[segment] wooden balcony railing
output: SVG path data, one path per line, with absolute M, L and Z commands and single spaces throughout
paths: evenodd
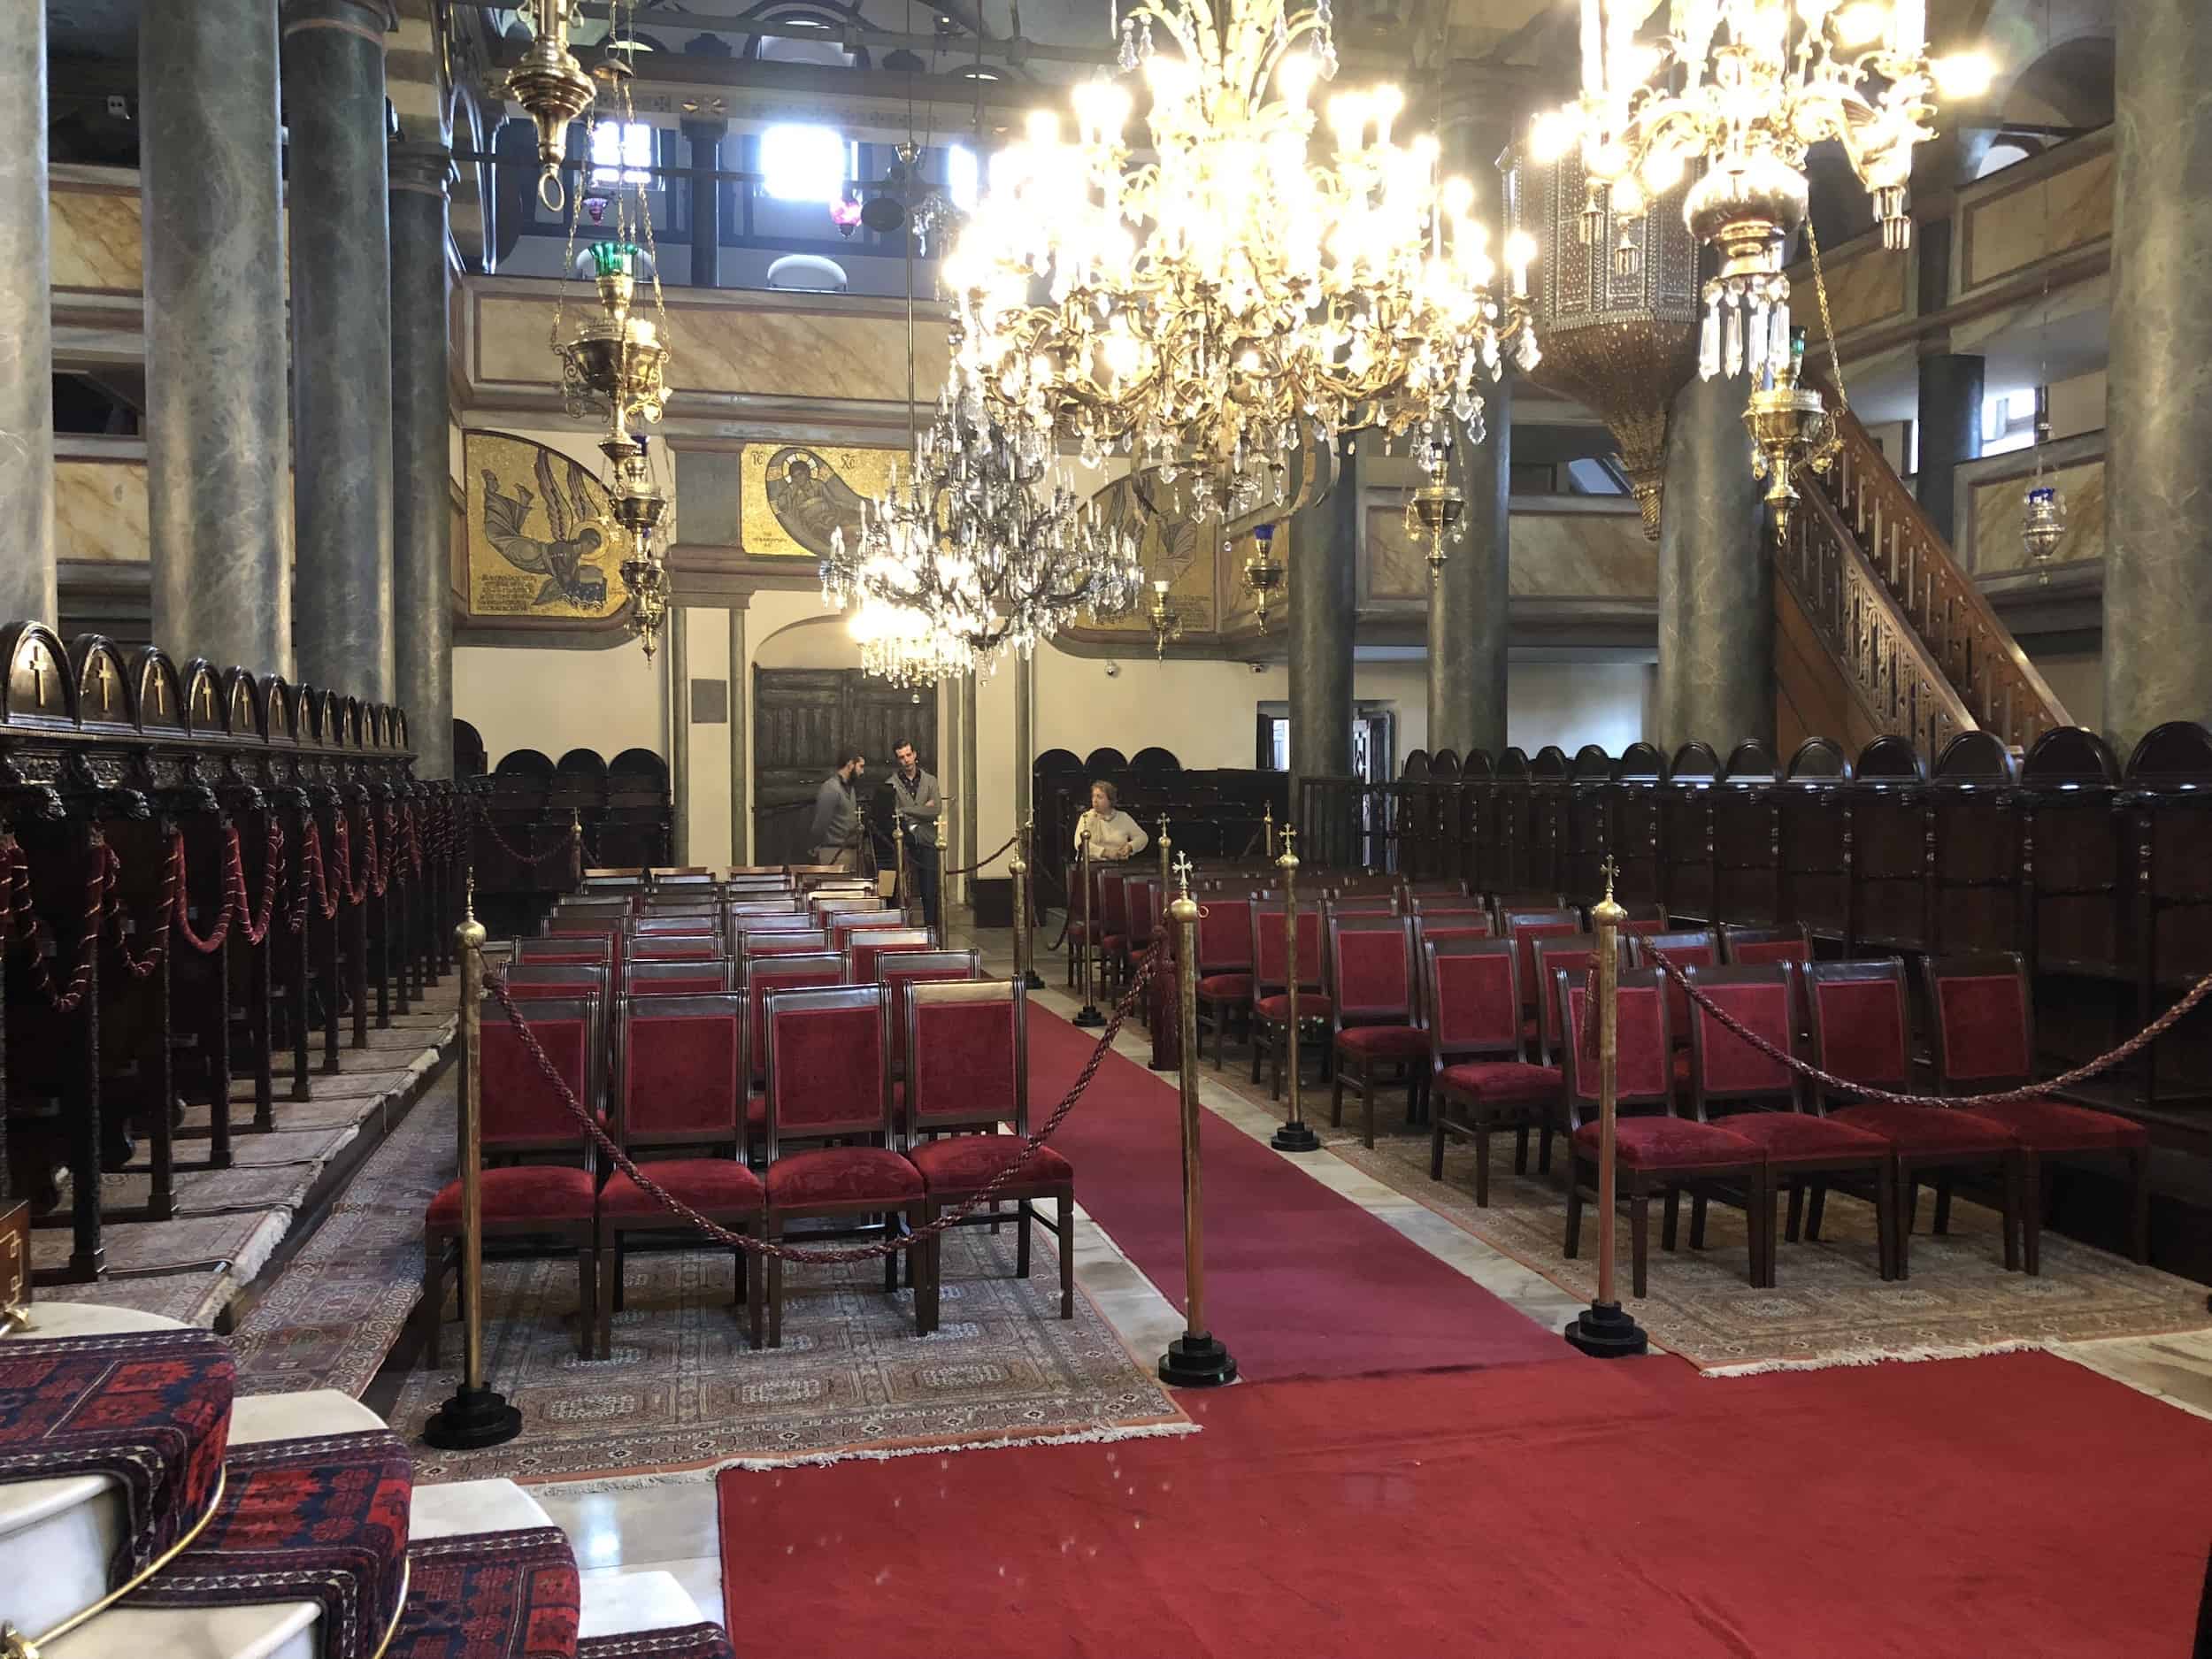
M 1863 689 L 1869 689 L 1878 643 L 1902 628 L 1917 638 L 1918 656 L 1934 667 L 1966 717 L 1965 726 L 1988 730 L 2017 753 L 2051 729 L 2072 724 L 2067 712 L 1920 509 L 1909 489 L 1854 415 L 1839 415 L 1843 449 L 1824 478 L 1807 473 L 1808 497 L 1832 509 L 1829 527 L 1852 542 L 1860 557 L 1853 570 L 1870 574 L 1876 586 L 1870 594 L 1842 574 L 1848 561 L 1838 562 L 1834 596 L 1857 604 L 1866 616 L 1839 636 L 1852 642 L 1840 655 Z M 1898 655 L 1882 684 L 1901 718 L 1909 705 L 1893 700 L 1909 690 L 1914 717 L 1924 721 L 1940 718 L 1939 700 L 1921 693 L 1915 665 Z M 1817 611 L 1795 577 L 1792 579 L 1824 631 L 1845 626 L 1845 612 Z M 1924 725 L 1889 728 L 1922 742 L 1930 728 Z M 1820 533 L 1809 534 L 1807 557 L 1817 565 Z

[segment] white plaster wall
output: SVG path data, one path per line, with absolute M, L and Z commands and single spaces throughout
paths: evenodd
M 623 749 L 638 747 L 665 756 L 663 657 L 648 664 L 640 647 L 628 642 L 603 650 L 578 651 L 516 647 L 457 646 L 454 652 L 454 703 L 456 717 L 472 723 L 483 737 L 489 765 L 518 748 L 534 748 L 556 760 L 569 748 L 590 748 L 609 760 Z

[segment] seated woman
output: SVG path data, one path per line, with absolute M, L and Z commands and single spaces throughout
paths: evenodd
M 1074 837 L 1075 850 L 1082 853 L 1087 835 L 1089 857 L 1095 862 L 1123 862 L 1147 849 L 1149 836 L 1133 817 L 1119 811 L 1116 787 L 1105 781 L 1094 781 L 1091 787 L 1091 807 L 1079 820 Z

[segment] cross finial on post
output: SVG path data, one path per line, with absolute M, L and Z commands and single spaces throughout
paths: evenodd
M 1599 866 L 1605 883 L 1605 898 L 1609 902 L 1614 900 L 1616 881 L 1619 872 L 1619 866 L 1617 860 L 1609 853 Z
M 476 884 L 473 868 L 472 864 L 465 872 L 465 918 L 466 922 L 472 924 L 476 921 L 473 908 L 473 900 Z
M 1193 867 L 1187 854 L 1178 854 L 1173 867 L 1178 880 L 1180 896 L 1187 899 L 1190 896 L 1190 885 Z

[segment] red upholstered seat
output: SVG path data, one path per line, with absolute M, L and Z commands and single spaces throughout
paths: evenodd
M 1298 998 L 1298 1016 L 1304 1019 L 1326 1018 L 1332 1011 L 1332 1000 L 1325 995 L 1304 991 Z M 1279 1022 L 1289 1017 L 1290 1001 L 1286 994 L 1279 994 L 1257 999 L 1254 1004 L 1255 1011 L 1261 1018 Z
M 690 1207 L 710 1213 L 757 1210 L 763 1202 L 764 1187 L 759 1178 L 743 1164 L 728 1158 L 695 1158 L 639 1162 L 638 1168 L 649 1179 Z M 618 1171 L 599 1194 L 603 1216 L 665 1216 L 672 1227 L 684 1225 L 625 1173 Z
M 1919 1158 L 1947 1154 L 1970 1156 L 1998 1155 L 2018 1144 L 2011 1132 L 1992 1119 L 1956 1110 L 1870 1102 L 1832 1112 L 1828 1120 L 1882 1136 L 1901 1152 Z
M 915 1147 L 909 1156 L 930 1191 L 952 1192 L 976 1189 L 990 1182 L 1018 1154 L 1028 1137 L 1011 1134 L 967 1134 L 923 1142 Z M 1072 1181 L 1074 1173 L 1068 1159 L 1049 1146 L 1040 1146 L 1012 1183 Z
M 1623 1117 L 1616 1124 L 1616 1152 L 1622 1164 L 1646 1171 L 1723 1168 L 1761 1163 L 1764 1155 L 1757 1144 L 1715 1125 L 1668 1116 Z M 1585 1123 L 1574 1134 L 1578 1151 L 1594 1157 L 1599 1145 L 1600 1124 Z
M 2053 1101 L 2034 1100 L 1961 1109 L 1969 1115 L 1987 1119 L 2008 1130 L 2021 1144 L 2039 1154 L 2120 1149 L 2147 1145 L 2149 1137 L 2145 1125 L 2110 1113 Z
M 1366 1059 L 1395 1059 L 1425 1058 L 1427 1053 L 1427 1033 L 1416 1026 L 1399 1025 L 1377 1025 L 1350 1027 L 1338 1033 L 1338 1048 Z
M 485 1170 L 482 1173 L 480 1210 L 486 1222 L 503 1223 L 538 1220 L 552 1223 L 589 1222 L 594 1211 L 594 1181 L 582 1168 L 549 1165 L 522 1165 Z M 460 1182 L 449 1182 L 430 1202 L 426 1223 L 433 1228 L 457 1228 L 462 1225 Z
M 1237 1001 L 1249 998 L 1253 989 L 1253 975 L 1242 972 L 1225 972 L 1202 977 L 1196 983 L 1195 990 L 1199 995 L 1223 1001 Z
M 780 1157 L 769 1167 L 764 1189 L 769 1203 L 780 1209 L 799 1209 L 810 1204 L 859 1202 L 875 1200 L 901 1204 L 923 1192 L 922 1174 L 901 1154 L 879 1148 L 841 1147 L 807 1151 Z
M 1127 946 L 1127 935 L 1120 933 L 1110 933 L 1103 935 L 1101 942 L 1103 949 L 1110 954 L 1125 950 Z
M 1540 1102 L 1556 1096 L 1563 1084 L 1560 1069 L 1512 1061 L 1468 1061 L 1448 1066 L 1439 1075 L 1439 1083 L 1443 1091 L 1493 1104 Z
M 1793 1162 L 1825 1162 L 1858 1156 L 1872 1158 L 1886 1156 L 1892 1144 L 1883 1136 L 1831 1119 L 1788 1110 L 1737 1112 L 1725 1118 L 1719 1126 L 1763 1148 L 1770 1164 L 1786 1165 Z

